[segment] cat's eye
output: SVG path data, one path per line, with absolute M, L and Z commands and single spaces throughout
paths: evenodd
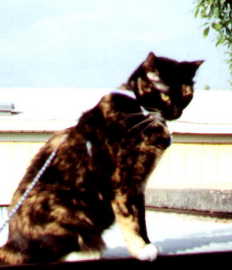
M 170 101 L 170 97 L 166 94 L 165 93 L 161 93 L 161 99 L 165 102 L 169 102 Z

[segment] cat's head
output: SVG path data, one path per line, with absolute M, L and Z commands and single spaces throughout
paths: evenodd
M 193 96 L 193 87 L 194 83 L 193 79 L 198 68 L 204 61 L 180 62 L 162 57 L 157 57 L 154 53 L 150 52 L 146 59 L 134 72 L 130 77 L 128 81 L 124 86 L 129 89 L 134 91 L 140 104 L 149 111 L 154 111 L 159 110 L 165 119 L 170 120 L 176 119 L 181 116 L 183 110 L 190 102 Z

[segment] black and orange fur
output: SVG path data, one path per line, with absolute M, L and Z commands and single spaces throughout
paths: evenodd
M 115 221 L 120 225 L 125 238 L 126 245 L 133 256 L 142 259 L 149 259 L 149 255 L 140 254 L 150 243 L 147 234 L 145 221 L 144 190 L 147 177 L 154 168 L 161 155 L 170 144 L 170 136 L 165 121 L 178 118 L 193 97 L 193 78 L 197 69 L 202 62 L 180 62 L 156 56 L 151 52 L 144 62 L 140 65 L 123 86 L 125 93 L 112 93 L 103 97 L 95 107 L 84 113 L 76 125 L 55 134 L 42 148 L 32 161 L 16 191 L 13 197 L 11 208 L 15 205 L 46 160 L 51 152 L 58 147 L 57 153 L 54 159 L 21 207 L 10 221 L 8 242 L 0 250 L 0 262 L 10 264 L 49 262 L 60 260 L 70 252 L 84 250 L 100 250 L 105 247 L 101 236 L 102 232 Z M 133 91 L 136 98 L 128 96 L 127 91 Z

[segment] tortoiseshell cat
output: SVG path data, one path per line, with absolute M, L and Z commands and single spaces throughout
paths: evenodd
M 82 250 L 100 250 L 105 247 L 101 236 L 103 231 L 115 221 L 121 228 L 127 248 L 132 255 L 141 260 L 154 260 L 157 255 L 157 249 L 149 240 L 147 234 L 145 220 L 144 191 L 146 180 L 164 151 L 171 144 L 170 136 L 165 121 L 178 118 L 193 96 L 193 78 L 202 61 L 186 62 L 179 62 L 165 58 L 156 56 L 151 52 L 145 60 L 130 77 L 127 83 L 123 85 L 125 90 L 105 95 L 95 107 L 84 113 L 81 117 L 77 125 L 56 133 L 42 148 L 33 160 L 13 197 L 12 207 L 15 205 L 52 151 L 58 147 L 57 154 L 23 204 L 10 221 L 8 242 L 0 249 L 0 262 L 14 264 L 44 262 L 49 262 L 61 260 L 70 253 Z

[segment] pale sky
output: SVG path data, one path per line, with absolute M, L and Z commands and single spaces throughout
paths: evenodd
M 12 101 L 22 109 L 31 107 L 31 111 L 36 110 L 43 104 L 42 110 L 54 110 L 60 106 L 64 106 L 66 110 L 71 111 L 78 96 L 79 101 L 86 106 L 91 103 L 94 96 L 105 91 L 104 88 L 113 89 L 123 83 L 147 55 L 151 51 L 158 55 L 165 56 L 179 60 L 195 60 L 204 59 L 205 63 L 201 66 L 195 79 L 197 89 L 202 89 L 207 85 L 214 89 L 231 89 L 229 82 L 230 77 L 228 67 L 225 61 L 226 57 L 223 47 L 216 47 L 214 37 L 202 38 L 202 27 L 203 21 L 194 18 L 194 4 L 197 0 L 86 0 L 82 1 L 72 0 L 9 0 L 0 2 L 0 101 Z M 76 90 L 64 90 L 68 88 L 76 88 Z M 59 91 L 52 89 L 59 87 Z M 84 100 L 82 96 L 88 96 Z M 86 88 L 95 88 L 91 90 Z
M 206 63 L 202 67 L 197 78 L 197 87 L 202 89 L 206 85 L 216 88 L 225 89 L 229 87 L 229 76 L 228 67 L 225 62 L 226 57 L 221 47 L 216 48 L 212 37 L 207 39 L 202 37 L 202 21 L 195 19 L 193 13 L 195 0 L 87 0 L 83 1 L 71 0 L 7 0 L 0 3 L 0 87 L 74 87 L 83 88 L 116 87 L 127 79 L 130 74 L 146 56 L 149 51 L 153 51 L 158 55 L 166 56 L 180 60 L 206 59 Z

